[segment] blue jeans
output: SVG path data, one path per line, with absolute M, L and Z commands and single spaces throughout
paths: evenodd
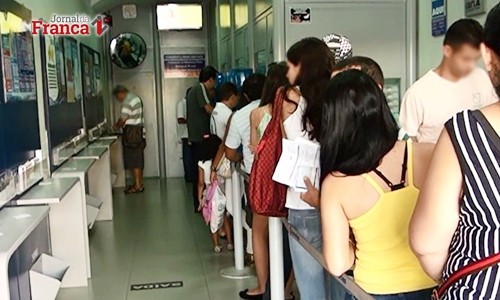
M 322 300 L 331 299 L 336 300 L 345 298 L 345 295 L 340 298 L 334 296 L 331 298 L 327 297 L 326 273 L 322 266 L 299 244 L 293 236 L 289 236 L 289 240 L 294 272 L 301 300 Z M 321 227 L 319 213 L 317 210 L 294 210 L 290 209 L 288 219 L 289 223 L 296 229 L 298 233 L 308 241 L 313 246 L 320 251 L 322 250 L 322 240 Z M 330 290 L 334 295 L 338 291 L 343 292 L 341 285 L 335 282 L 329 285 Z
M 430 300 L 431 298 L 432 293 L 433 289 L 431 288 L 432 289 L 428 289 L 411 292 L 397 294 L 381 295 L 372 295 L 375 299 L 376 300 Z

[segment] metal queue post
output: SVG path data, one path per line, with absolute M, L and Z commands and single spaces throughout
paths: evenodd
M 233 212 L 234 256 L 235 263 L 233 267 L 226 268 L 219 271 L 219 273 L 222 277 L 230 279 L 242 279 L 252 277 L 254 276 L 252 270 L 244 265 L 244 255 L 245 251 L 244 248 L 242 214 L 241 194 L 240 177 L 236 164 L 232 164 L 232 190 Z
M 308 243 L 285 218 L 269 217 L 269 247 L 270 269 L 271 295 L 271 300 L 280 300 L 284 299 L 284 286 L 283 245 L 283 236 L 282 223 L 292 238 L 296 239 L 301 246 L 322 265 L 326 271 L 326 264 L 321 252 Z M 374 298 L 368 294 L 348 276 L 344 275 L 340 277 L 331 276 L 342 285 L 353 297 L 353 299 L 362 300 L 374 300 Z M 239 169 L 233 173 L 233 182 L 240 180 L 235 180 L 235 173 L 243 177 L 245 181 L 248 181 L 248 175 Z M 241 208 L 241 203 L 239 203 L 239 208 Z M 235 195 L 234 189 L 232 194 Z M 236 227 L 235 234 L 236 236 Z

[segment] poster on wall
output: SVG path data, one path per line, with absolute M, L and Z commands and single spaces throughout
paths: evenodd
M 386 78 L 383 90 L 390 108 L 391 112 L 396 120 L 399 120 L 400 107 L 401 99 L 401 78 Z
M 46 63 L 46 70 L 47 74 L 46 74 L 48 90 L 49 101 L 50 105 L 54 105 L 58 103 L 59 89 L 59 84 L 57 67 L 56 48 L 56 38 L 51 35 L 47 35 L 45 38 Z
M 205 54 L 164 54 L 164 78 L 185 78 L 198 77 L 200 72 L 205 66 L 206 59 L 205 58 Z
M 290 11 L 290 22 L 293 24 L 307 24 L 311 23 L 311 8 L 291 8 Z
M 35 69 L 34 71 L 32 44 L 32 36 L 24 32 L 14 33 L 2 34 L 0 42 L 2 53 L 4 69 L 3 70 L 5 90 L 5 99 L 7 102 L 14 101 L 31 101 L 36 100 Z
M 432 0 L 432 22 L 431 26 L 432 30 L 432 36 L 437 37 L 445 34 L 447 29 L 447 13 L 446 0 Z
M 465 14 L 466 17 L 470 17 L 485 13 L 486 11 L 485 4 L 485 0 L 464 0 L 464 4 Z
M 82 88 L 81 77 L 80 62 L 78 50 L 78 44 L 76 40 L 72 38 L 68 37 L 63 37 L 64 47 L 64 51 L 65 71 L 66 75 L 67 97 L 67 101 L 70 103 L 80 102 L 82 99 Z

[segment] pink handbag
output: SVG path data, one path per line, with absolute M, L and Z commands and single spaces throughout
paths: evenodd
M 212 212 L 212 200 L 218 186 L 218 181 L 216 180 L 209 185 L 206 191 L 204 198 L 204 202 L 202 210 L 203 217 L 207 225 L 210 223 Z

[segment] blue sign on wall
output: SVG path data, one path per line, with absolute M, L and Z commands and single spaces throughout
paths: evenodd
M 205 66 L 205 54 L 164 54 L 164 78 L 177 78 L 198 77 L 200 72 Z
M 437 37 L 445 34 L 447 29 L 447 15 L 446 0 L 432 0 L 432 36 Z

